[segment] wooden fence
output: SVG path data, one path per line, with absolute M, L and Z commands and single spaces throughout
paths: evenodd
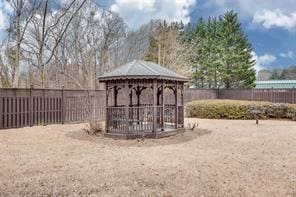
M 0 129 L 7 128 L 12 128 L 39 125 L 56 124 L 67 123 L 82 122 L 90 118 L 95 118 L 101 120 L 105 120 L 105 91 L 70 90 L 40 89 L 32 89 L 0 89 Z M 184 90 L 184 102 L 186 103 L 194 100 L 209 99 L 230 99 L 245 100 L 268 101 L 278 103 L 296 103 L 296 89 L 254 89 L 248 90 L 228 89 L 216 90 L 194 89 Z M 169 96 L 165 99 L 168 101 L 173 98 Z
M 12 128 L 37 125 L 82 122 L 89 118 L 105 119 L 105 96 L 104 91 L 71 90 L 37 89 L 0 89 L 0 128 Z
M 217 90 L 217 98 L 222 99 L 227 99 L 244 100 L 265 101 L 267 101 L 275 103 L 288 103 L 295 104 L 296 102 L 296 89 L 223 89 L 221 90 Z

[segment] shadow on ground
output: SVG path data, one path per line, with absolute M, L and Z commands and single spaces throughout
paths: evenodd
M 166 145 L 184 143 L 195 139 L 202 136 L 207 135 L 211 133 L 211 131 L 202 129 L 195 129 L 194 131 L 190 130 L 186 130 L 185 132 L 177 134 L 173 136 L 160 138 L 158 139 L 151 139 L 145 138 L 130 140 L 117 140 L 109 138 L 103 137 L 102 135 L 96 136 L 89 135 L 83 130 L 69 131 L 71 132 L 66 133 L 66 136 L 78 140 L 89 141 L 95 143 L 108 145 L 123 146 L 129 146 L 146 147 L 153 146 Z

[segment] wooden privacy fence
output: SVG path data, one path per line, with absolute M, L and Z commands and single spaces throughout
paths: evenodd
M 296 90 L 295 88 L 293 89 L 189 89 L 184 91 L 184 101 L 185 103 L 196 100 L 209 99 L 225 99 L 244 100 L 263 101 L 267 101 L 275 103 L 287 103 L 296 104 Z
M 217 98 L 222 99 L 227 99 L 244 100 L 265 101 L 267 101 L 275 103 L 288 103 L 295 104 L 296 102 L 296 89 L 294 88 L 292 89 L 227 89 L 217 90 Z
M 84 90 L 66 90 L 62 89 L 58 90 L 54 89 L 32 89 L 0 89 L 0 129 L 7 128 L 12 128 L 39 125 L 67 123 L 82 122 L 91 119 L 105 120 L 105 91 L 99 90 L 92 91 Z M 267 101 L 278 103 L 296 103 L 296 89 L 230 89 L 211 90 L 201 89 L 188 89 L 184 91 L 184 103 L 186 103 L 194 100 L 209 99 L 231 99 L 244 100 Z M 167 95 L 165 98 L 168 103 L 172 99 L 172 95 Z
M 213 99 L 218 99 L 218 90 L 212 89 L 188 89 L 184 91 L 184 101 L 185 103 L 196 100 Z
M 104 119 L 105 117 L 105 107 L 104 109 L 105 96 L 104 91 L 71 90 L 37 89 L 30 88 L 32 89 L 0 89 L 0 128 L 12 128 L 37 125 L 41 125 L 65 123 L 82 122 L 89 118 Z

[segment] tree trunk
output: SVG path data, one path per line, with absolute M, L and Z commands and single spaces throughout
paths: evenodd
M 158 44 L 158 64 L 160 64 L 161 56 L 161 46 L 159 42 Z
M 20 18 L 22 6 L 23 3 L 22 0 L 17 0 L 16 21 L 16 53 L 15 60 L 13 68 L 12 79 L 12 84 L 13 88 L 14 88 L 18 87 L 19 73 L 20 55 L 20 47 L 21 37 L 20 22 Z

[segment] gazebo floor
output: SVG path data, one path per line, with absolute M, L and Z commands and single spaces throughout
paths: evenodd
M 158 129 L 157 132 L 147 131 L 133 131 L 129 133 L 121 133 L 111 132 L 107 132 L 103 135 L 106 137 L 109 137 L 115 139 L 127 139 L 146 138 L 158 138 L 167 137 L 178 134 L 179 133 L 185 132 L 185 128 L 177 128 L 179 129 L 171 128 L 165 128 L 164 130 Z

